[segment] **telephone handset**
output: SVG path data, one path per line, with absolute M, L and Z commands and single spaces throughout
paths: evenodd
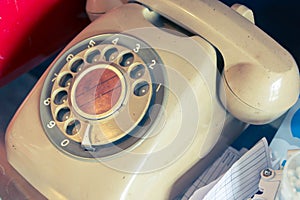
M 240 119 L 249 123 L 265 123 L 273 120 L 281 115 L 292 105 L 296 102 L 299 89 L 298 67 L 296 63 L 289 53 L 252 23 L 220 2 L 207 0 L 199 1 L 167 0 L 162 2 L 149 0 L 138 0 L 162 15 L 194 33 L 200 35 L 219 49 L 223 56 L 225 64 L 224 67 L 224 84 L 222 84 L 225 88 L 226 107 L 232 114 Z M 178 13 L 181 13 L 180 17 L 178 17 Z
M 246 19 L 217 1 L 152 1 L 142 0 L 125 4 L 121 1 L 109 1 L 109 7 L 118 7 L 97 18 L 76 37 L 67 46 L 49 67 L 33 89 L 9 125 L 6 135 L 6 145 L 9 162 L 35 187 L 49 199 L 97 199 L 101 198 L 118 199 L 163 199 L 176 197 L 191 183 L 185 178 L 180 182 L 182 191 L 172 191 L 173 186 L 183 176 L 191 176 L 190 169 L 198 166 L 200 173 L 247 125 L 227 114 L 223 105 L 236 117 L 248 123 L 264 123 L 277 117 L 293 105 L 299 95 L 299 82 L 297 65 L 289 54 Z M 215 47 L 223 54 L 225 66 L 222 81 L 218 75 Z M 94 3 L 105 5 L 106 1 L 87 1 L 87 7 Z M 219 93 L 223 104 L 219 100 Z

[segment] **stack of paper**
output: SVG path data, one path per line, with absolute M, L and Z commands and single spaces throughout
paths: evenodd
M 245 153 L 245 150 L 238 151 L 230 147 L 213 165 L 196 180 L 192 186 L 186 193 L 182 199 L 198 200 L 202 199 L 207 200 L 222 200 L 245 199 L 252 197 L 258 190 L 258 186 L 260 179 L 260 172 L 267 168 L 271 168 L 271 162 L 269 148 L 266 139 L 262 138 L 255 146 Z

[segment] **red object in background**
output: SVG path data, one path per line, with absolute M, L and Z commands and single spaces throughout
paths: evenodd
M 47 58 L 55 53 L 65 45 L 86 26 L 88 25 L 89 21 L 87 16 L 85 13 L 85 0 L 6 0 L 0 2 L 0 87 L 15 78 L 21 74 L 31 69 L 47 59 Z

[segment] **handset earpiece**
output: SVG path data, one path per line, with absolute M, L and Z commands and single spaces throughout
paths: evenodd
M 276 42 L 265 33 L 248 20 L 232 9 L 215 0 L 200 0 L 196 1 L 174 0 L 157 1 L 151 0 L 137 0 L 141 3 L 170 20 L 176 23 L 195 34 L 200 35 L 216 47 L 221 53 L 224 59 L 223 83 L 221 87 L 225 90 L 220 93 L 222 101 L 227 110 L 239 119 L 248 123 L 257 124 L 262 124 L 274 120 L 291 107 L 297 101 L 299 94 L 299 74 L 297 65 L 290 54 Z
M 221 84 L 220 95 L 222 102 L 228 111 L 240 120 L 253 124 L 262 124 L 270 122 L 277 118 L 290 108 L 294 103 L 299 88 L 297 79 L 298 73 L 296 68 L 286 71 L 270 71 L 266 69 L 262 69 L 259 65 L 255 65 L 250 63 L 241 63 L 224 70 L 223 75 L 223 83 Z

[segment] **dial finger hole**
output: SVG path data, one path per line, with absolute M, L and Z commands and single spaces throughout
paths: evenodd
M 81 59 L 79 59 L 75 61 L 71 64 L 70 69 L 72 72 L 76 73 L 80 71 L 80 69 L 81 71 L 84 65 L 84 61 Z
M 137 84 L 136 85 L 134 88 L 134 95 L 139 96 L 143 96 L 148 93 L 150 86 L 149 88 L 149 83 L 145 81 L 143 81 Z
M 67 92 L 63 90 L 63 91 L 58 92 L 55 97 L 54 99 L 54 103 L 57 105 L 60 105 L 66 102 L 68 97 L 68 96 Z
M 138 79 L 142 77 L 145 73 L 145 69 L 144 65 L 140 64 L 138 65 L 133 67 L 131 71 L 130 72 L 130 77 L 133 79 Z
M 133 63 L 134 59 L 134 55 L 131 53 L 128 53 L 124 54 L 121 58 L 121 59 L 119 63 L 122 67 L 127 67 L 131 65 Z
M 69 73 L 68 73 L 64 75 L 60 78 L 59 82 L 59 86 L 64 87 L 70 86 L 70 85 L 72 81 L 73 76 Z
M 109 62 L 114 60 L 118 56 L 118 52 L 117 48 L 110 48 L 112 49 L 108 49 L 105 53 L 104 56 L 105 60 Z
M 65 120 L 69 119 L 70 115 L 70 109 L 67 107 L 60 109 L 57 114 L 56 119 L 60 122 L 67 121 Z
M 94 50 L 88 53 L 86 57 L 86 61 L 89 63 L 95 63 L 99 61 L 100 60 L 100 56 L 101 54 L 99 50 L 97 49 Z
M 77 134 L 80 130 L 81 126 L 81 124 L 79 120 L 73 120 L 69 122 L 66 128 L 66 133 L 69 135 L 73 135 Z

